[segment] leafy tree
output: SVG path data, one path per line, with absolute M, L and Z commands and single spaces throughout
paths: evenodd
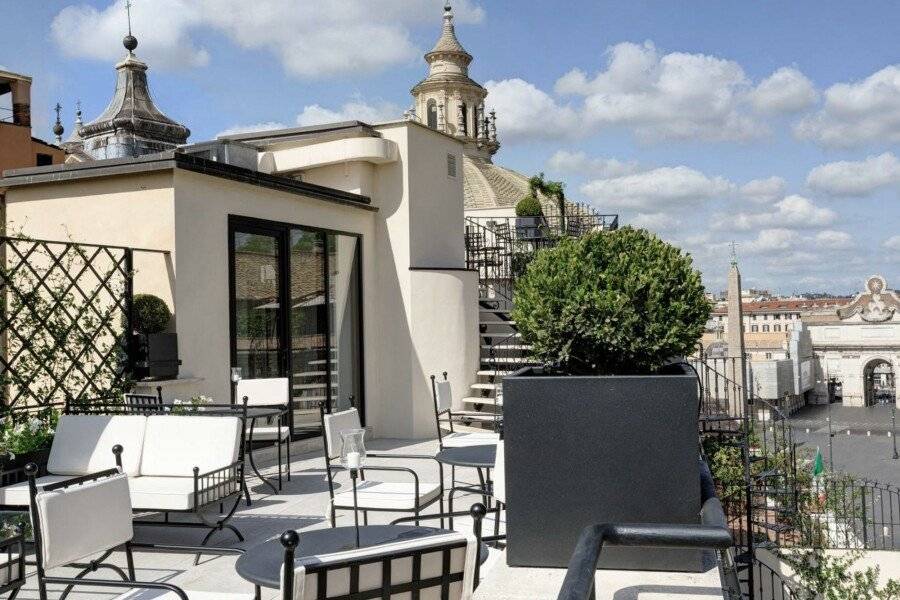
M 537 217 L 542 215 L 543 211 L 539 200 L 534 195 L 530 195 L 522 198 L 516 205 L 515 210 L 516 216 L 521 217 Z
M 171 319 L 172 315 L 166 303 L 160 298 L 151 294 L 136 294 L 133 299 L 133 329 L 139 333 L 148 334 L 154 334 L 163 332 L 167 327 Z
M 869 600 L 900 600 L 900 582 L 890 578 L 883 587 L 877 582 L 881 570 L 877 567 L 870 567 L 863 570 L 853 568 L 854 564 L 864 555 L 861 551 L 850 551 L 842 556 L 829 555 L 819 549 L 812 549 L 780 553 L 781 558 L 791 566 L 796 574 L 799 585 L 793 592 L 793 597 L 798 600 L 846 600 L 850 599 Z
M 578 238 L 563 238 L 556 247 L 540 250 L 517 283 L 513 315 L 524 342 L 532 345 L 534 358 L 548 365 L 554 365 L 571 374 L 630 374 L 655 372 L 671 359 L 689 354 L 701 336 L 710 311 L 699 272 L 694 270 L 690 256 L 646 231 L 627 227 L 613 232 L 594 232 Z

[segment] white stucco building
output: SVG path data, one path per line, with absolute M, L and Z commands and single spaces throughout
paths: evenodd
M 803 320 L 809 325 L 816 361 L 816 377 L 815 402 L 841 401 L 847 406 L 867 406 L 883 402 L 896 403 L 896 375 L 900 370 L 900 296 L 888 287 L 884 277 L 875 274 L 866 281 L 865 290 L 848 303 L 835 310 L 804 315 Z

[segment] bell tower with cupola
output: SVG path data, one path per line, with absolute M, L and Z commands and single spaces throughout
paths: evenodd
M 448 0 L 444 7 L 443 24 L 440 37 L 434 47 L 424 57 L 429 66 L 428 76 L 411 89 L 415 103 L 415 112 L 419 120 L 430 127 L 462 139 L 465 143 L 465 154 L 488 160 L 500 147 L 496 132 L 496 116 L 493 110 L 488 111 L 485 107 L 486 89 L 469 77 L 468 68 L 474 58 L 463 47 L 456 36 L 452 9 Z

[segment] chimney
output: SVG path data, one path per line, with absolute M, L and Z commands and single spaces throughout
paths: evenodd
M 31 127 L 30 98 L 30 93 L 31 83 L 30 79 L 23 79 L 17 78 L 9 81 L 9 85 L 11 92 L 11 99 L 14 124 Z

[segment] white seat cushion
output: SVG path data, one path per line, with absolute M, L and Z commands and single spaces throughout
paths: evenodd
M 143 476 L 130 479 L 130 493 L 132 508 L 138 510 L 189 510 L 193 508 L 194 498 L 193 500 L 194 482 L 193 477 L 176 477 Z
M 52 491 L 42 491 L 37 494 L 35 500 L 40 528 L 43 567 L 47 569 L 68 564 L 122 545 L 133 538 L 132 511 L 130 503 L 128 477 L 122 473 L 117 475 Z
M 124 450 L 122 455 L 123 471 L 129 475 L 138 475 L 141 460 L 147 416 L 139 415 L 62 415 L 57 426 L 48 461 L 48 471 L 53 474 L 68 475 L 85 475 L 116 467 L 115 458 L 112 449 L 114 445 L 121 445 Z
M 144 450 L 140 466 L 140 476 L 193 477 L 193 467 L 198 467 L 201 474 L 226 467 L 237 460 L 242 432 L 241 418 L 229 416 L 155 415 L 148 417 L 144 443 Z
M 496 444 L 499 440 L 499 434 L 491 432 L 454 432 L 441 435 L 441 443 L 445 448 Z
M 259 441 L 271 441 L 279 439 L 286 440 L 290 433 L 290 429 L 286 426 L 266 425 L 255 426 L 253 430 L 253 438 L 254 442 Z M 249 439 L 249 429 L 247 435 Z
M 357 507 L 364 508 L 394 510 L 415 510 L 415 491 L 413 482 L 393 482 L 359 481 L 357 485 Z M 440 493 L 440 484 L 419 483 L 419 505 L 421 506 L 436 498 Z M 334 495 L 334 505 L 342 507 L 353 507 L 353 498 L 352 487 L 346 491 Z
M 30 499 L 29 486 L 27 481 L 23 481 L 9 486 L 0 487 L 0 505 L 7 506 L 26 507 L 30 505 Z M 44 485 L 71 478 L 73 476 L 65 475 L 46 475 L 36 479 L 36 485 L 40 488 Z
M 134 589 L 113 598 L 113 600 L 180 600 L 179 596 L 173 592 L 168 590 L 150 589 Z M 215 592 L 183 590 L 190 600 L 253 600 L 254 596 L 252 593 L 240 594 L 242 593 Z

